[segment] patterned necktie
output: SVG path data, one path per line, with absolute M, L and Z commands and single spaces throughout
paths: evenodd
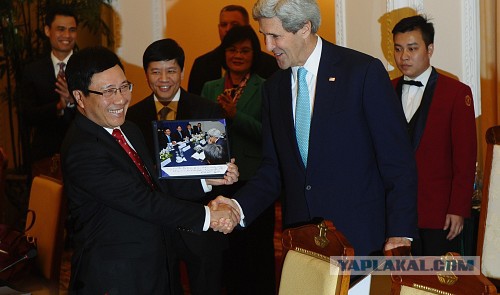
M 162 108 L 159 112 L 159 120 L 166 120 L 167 116 L 167 115 L 170 110 L 169 108 L 165 106 L 165 107 Z
M 63 76 L 61 77 L 65 77 L 65 68 L 66 64 L 64 62 L 60 62 L 58 63 L 59 69 L 58 75 Z
M 299 67 L 297 75 L 298 77 L 298 90 L 297 95 L 295 119 L 296 137 L 300 153 L 305 167 L 307 167 L 307 161 L 309 140 L 310 124 L 311 119 L 310 106 L 310 101 L 308 88 L 307 84 L 306 79 L 307 70 L 303 67 Z
M 126 152 L 132 160 L 139 170 L 144 177 L 151 188 L 153 191 L 155 188 L 155 186 L 152 180 L 150 175 L 147 170 L 143 162 L 139 156 L 136 151 L 129 146 L 120 129 L 114 129 L 112 133 L 112 134 L 120 145 Z

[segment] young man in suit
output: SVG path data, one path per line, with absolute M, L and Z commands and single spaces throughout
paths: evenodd
M 223 117 L 222 111 L 217 104 L 209 101 L 197 95 L 191 94 L 183 90 L 180 86 L 182 80 L 185 56 L 182 48 L 173 39 L 163 39 L 154 42 L 148 46 L 143 55 L 143 65 L 148 83 L 153 93 L 130 108 L 126 118 L 137 124 L 144 134 L 150 153 L 154 158 L 154 133 L 151 126 L 151 121 L 158 120 L 162 109 L 165 107 L 169 108 L 169 114 L 173 120 L 202 119 L 214 119 Z M 189 277 L 191 294 L 221 294 L 222 260 L 222 252 L 227 246 L 227 242 L 224 236 L 209 231 L 201 234 L 195 234 L 183 231 L 178 231 L 174 233 L 175 248 L 177 256 L 186 263 Z M 204 180 L 168 180 L 164 181 L 176 197 L 196 202 L 205 205 L 209 200 L 206 193 L 211 191 L 211 185 L 219 185 L 232 184 L 234 181 L 223 179 L 208 179 Z M 230 162 L 228 170 L 232 174 L 238 174 L 237 166 Z M 227 178 L 232 179 L 231 174 Z
M 134 123 L 124 121 L 131 98 L 132 85 L 125 76 L 122 64 L 114 53 L 103 47 L 82 49 L 69 60 L 67 67 L 68 88 L 77 103 L 78 112 L 66 136 L 61 149 L 66 193 L 70 213 L 74 220 L 75 249 L 72 260 L 71 294 L 170 294 L 170 275 L 178 270 L 168 269 L 167 262 L 170 251 L 165 228 L 180 228 L 185 231 L 200 232 L 207 230 L 209 226 L 227 233 L 232 220 L 238 218 L 231 210 L 215 211 L 202 205 L 174 198 L 172 193 L 158 181 L 141 132 Z
M 202 126 L 201 123 L 197 123 L 196 127 L 195 125 L 193 129 L 195 134 L 203 134 Z M 222 110 L 221 111 L 222 113 Z
M 403 19 L 394 26 L 393 32 L 395 64 L 404 75 L 392 81 L 405 114 L 408 128 L 416 158 L 418 175 L 418 225 L 420 238 L 413 241 L 413 255 L 443 255 L 449 251 L 460 252 L 461 246 L 461 234 L 465 218 L 470 216 L 477 148 L 475 118 L 471 89 L 465 84 L 438 73 L 430 63 L 434 48 L 434 26 L 425 17 L 418 15 Z
M 22 120 L 27 126 L 26 131 L 26 138 L 30 138 L 31 129 L 33 134 L 31 142 L 26 142 L 31 148 L 27 155 L 29 164 L 33 165 L 32 169 L 37 175 L 37 171 L 44 171 L 44 160 L 60 153 L 60 147 L 67 129 L 75 115 L 74 101 L 67 88 L 67 84 L 64 75 L 64 67 L 72 54 L 76 42 L 78 21 L 76 15 L 68 6 L 61 5 L 54 7 L 48 11 L 45 20 L 44 32 L 49 40 L 52 49 L 51 53 L 27 65 L 23 72 L 21 84 L 18 88 L 20 92 Z
M 178 127 L 177 125 L 176 131 L 175 131 L 173 136 L 175 141 L 179 142 L 184 141 L 185 136 L 186 137 L 185 133 L 182 128 L 183 127 L 179 125 Z
M 190 74 L 188 86 L 188 92 L 200 95 L 203 87 L 206 82 L 222 78 L 224 57 L 224 53 L 219 44 L 217 48 L 199 57 L 194 62 Z M 218 28 L 221 43 L 227 32 L 234 26 L 238 26 L 249 25 L 249 18 L 248 13 L 244 7 L 237 5 L 229 5 L 222 8 L 220 12 Z M 256 73 L 263 78 L 267 78 L 279 69 L 278 68 L 272 56 L 259 50 L 258 54 L 259 54 L 258 64 L 256 67 Z
M 368 55 L 335 45 L 321 38 L 316 34 L 320 23 L 319 5 L 313 0 L 285 0 L 278 3 L 271 0 L 260 0 L 254 5 L 253 15 L 265 37 L 268 50 L 273 52 L 281 70 L 263 83 L 263 117 L 262 121 L 263 143 L 263 161 L 257 173 L 234 197 L 236 201 L 220 197 L 212 205 L 223 202 L 241 208 L 244 218 L 241 223 L 250 223 L 280 195 L 280 190 L 284 188 L 283 213 L 284 227 L 309 221 L 316 216 L 331 220 L 353 245 L 356 255 L 363 256 L 381 252 L 384 247 L 388 250 L 398 246 L 409 246 L 416 233 L 416 166 L 405 126 L 403 114 L 391 85 L 388 75 L 380 61 Z M 330 125 L 327 134 L 321 126 Z
M 192 125 L 191 124 L 187 124 L 186 126 L 186 130 L 185 133 L 188 138 L 191 139 L 195 133 L 194 132 L 192 128 Z
M 168 144 L 173 144 L 174 142 L 171 135 L 171 131 L 168 127 L 167 129 L 163 130 L 164 131 L 160 133 L 162 134 L 158 134 L 158 139 L 159 139 L 158 143 L 161 149 L 168 147 Z M 146 133 L 145 136 L 147 135 Z

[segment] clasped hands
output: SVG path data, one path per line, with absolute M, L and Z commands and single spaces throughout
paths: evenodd
M 222 196 L 218 196 L 217 198 L 211 201 L 208 205 L 211 214 L 210 227 L 215 231 L 223 232 L 225 234 L 229 233 L 240 223 L 241 217 L 240 211 L 238 206 L 233 200 L 226 198 Z
M 59 110 L 66 108 L 68 104 L 73 104 L 75 103 L 74 98 L 70 95 L 66 79 L 62 74 L 58 74 L 55 86 L 56 86 L 55 91 L 59 94 L 60 100 L 58 103 L 57 108 Z

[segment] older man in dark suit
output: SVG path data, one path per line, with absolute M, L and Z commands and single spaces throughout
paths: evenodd
M 177 120 L 200 119 L 213 119 L 222 117 L 222 111 L 218 105 L 199 96 L 188 93 L 180 87 L 183 74 L 184 61 L 185 57 L 183 49 L 173 39 L 163 39 L 154 42 L 148 46 L 143 55 L 143 65 L 149 85 L 153 93 L 130 108 L 127 119 L 136 123 L 141 129 L 146 138 L 150 152 L 154 156 L 153 136 L 157 133 L 152 130 L 151 121 L 160 119 L 163 114 L 162 110 L 168 108 L 167 119 Z M 211 232 L 195 234 L 178 230 L 175 234 L 175 248 L 179 258 L 186 263 L 190 282 L 190 293 L 195 294 L 221 294 L 222 258 L 222 251 L 228 246 L 224 236 Z M 193 201 L 204 204 L 209 201 L 206 193 L 211 191 L 211 185 L 232 184 L 232 178 L 238 178 L 232 174 L 238 174 L 237 166 L 230 162 L 226 179 L 188 180 L 168 180 L 164 181 L 176 197 Z
M 73 253 L 70 286 L 70 294 L 171 294 L 170 276 L 178 270 L 169 269 L 167 263 L 171 245 L 167 229 L 177 228 L 191 232 L 202 232 L 210 227 L 226 232 L 237 217 L 232 210 L 215 211 L 201 205 L 174 198 L 169 190 L 157 181 L 152 162 L 140 131 L 135 124 L 124 120 L 131 97 L 132 85 L 125 76 L 122 64 L 114 53 L 102 47 L 85 49 L 75 54 L 68 63 L 67 70 L 68 87 L 75 99 L 78 107 L 78 112 L 61 148 L 66 193 L 68 200 L 69 211 L 74 221 L 74 233 L 75 249 Z
M 281 0 L 278 7 L 275 1 L 260 0 L 254 5 L 253 16 L 259 21 L 260 30 L 265 36 L 267 49 L 273 52 L 281 70 L 263 83 L 263 161 L 255 177 L 235 195 L 245 217 L 244 222 L 251 222 L 280 195 L 280 188 L 284 188 L 284 226 L 305 222 L 315 217 L 321 217 L 331 220 L 353 245 L 356 255 L 368 255 L 381 252 L 384 244 L 386 249 L 410 244 L 410 239 L 416 236 L 416 167 L 406 129 L 403 115 L 387 73 L 379 60 L 356 51 L 337 46 L 321 38 L 316 34 L 320 23 L 319 7 L 315 0 Z M 236 205 L 234 201 L 219 197 L 218 201 Z M 327 132 L 321 127 L 327 124 L 329 128 Z M 288 11 L 297 11 L 292 17 Z

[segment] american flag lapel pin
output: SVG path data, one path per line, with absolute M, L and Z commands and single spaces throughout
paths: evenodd
M 328 81 L 331 82 L 335 82 L 336 78 L 334 77 L 329 77 Z

